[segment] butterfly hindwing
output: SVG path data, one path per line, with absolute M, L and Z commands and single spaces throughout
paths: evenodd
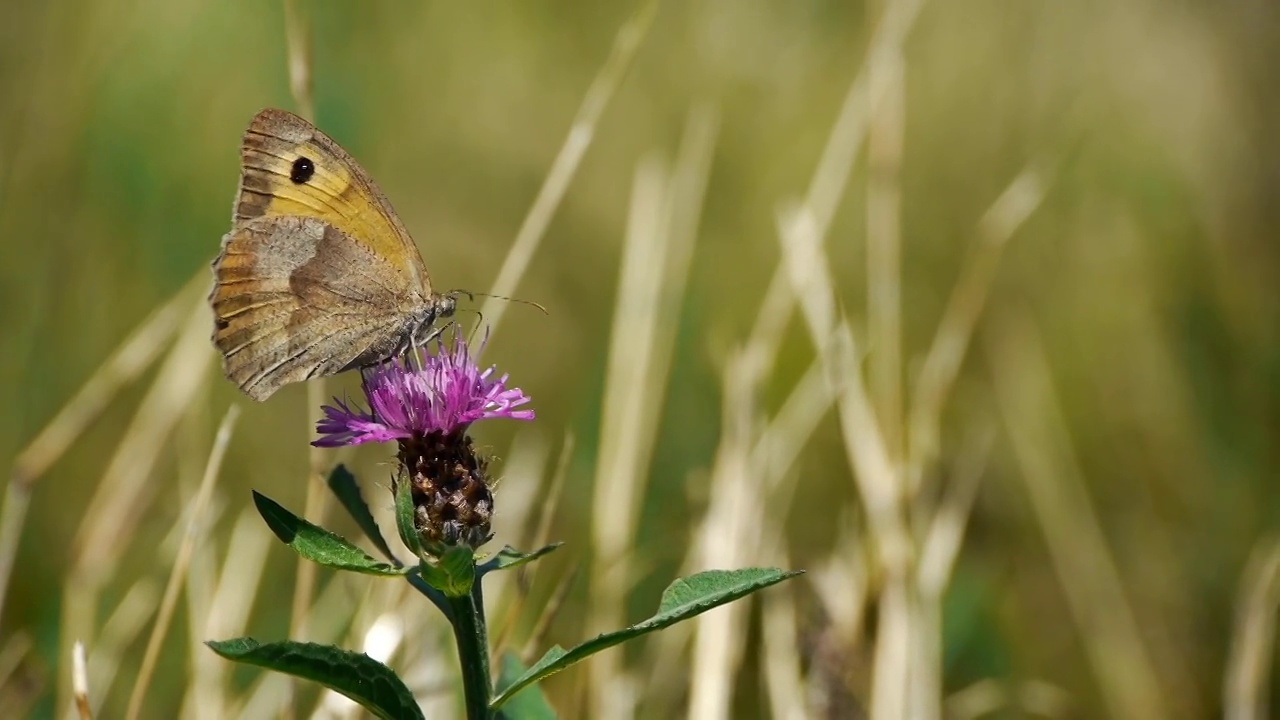
M 401 344 L 412 309 L 402 304 L 403 295 L 384 281 L 390 271 L 385 262 L 329 223 L 316 218 L 286 217 L 263 217 L 243 224 L 225 237 L 222 252 L 214 263 L 215 283 L 210 299 L 215 321 L 214 342 L 223 356 L 226 374 L 254 399 L 264 399 L 284 384 L 330 374 L 388 356 Z

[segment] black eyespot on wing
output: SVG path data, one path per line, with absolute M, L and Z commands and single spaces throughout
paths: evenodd
M 308 181 L 315 174 L 315 167 L 312 160 L 304 156 L 300 156 L 294 162 L 291 169 L 290 178 L 295 184 L 302 184 Z

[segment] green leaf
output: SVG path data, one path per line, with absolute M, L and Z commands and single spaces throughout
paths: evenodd
M 797 575 L 801 571 L 785 571 L 774 568 L 751 568 L 731 571 L 721 570 L 707 571 L 676 581 L 664 591 L 658 613 L 642 622 L 625 629 L 600 635 L 569 650 L 555 645 L 532 667 L 510 685 L 506 685 L 492 702 L 491 707 L 497 708 L 526 687 L 566 668 L 597 652 L 642 635 L 658 630 Z
M 558 716 L 547 700 L 541 689 L 536 686 L 529 686 L 514 695 L 499 712 L 499 720 L 557 720 Z M 514 653 L 506 653 L 502 656 L 498 684 L 500 688 L 511 684 L 526 672 L 526 667 Z
M 394 492 L 397 529 L 403 543 L 413 552 L 415 557 L 420 559 L 424 557 L 421 540 L 416 529 L 415 518 L 416 513 L 412 496 L 412 487 L 410 481 L 402 477 L 394 480 Z
M 501 551 L 483 563 L 477 566 L 477 575 L 482 577 L 489 572 L 517 567 L 533 561 L 558 549 L 564 543 L 554 543 L 527 554 L 519 551 L 509 546 L 504 546 Z
M 266 668 L 313 681 L 342 694 L 358 703 L 379 718 L 387 720 L 422 720 L 423 716 L 411 692 L 389 667 L 363 654 L 325 645 L 289 641 L 261 644 L 252 638 L 244 637 L 223 641 L 209 641 L 205 643 L 215 652 L 226 659 Z
M 469 594 L 476 578 L 476 567 L 474 559 L 474 550 L 467 546 L 449 546 L 434 563 L 425 561 L 421 563 L 420 571 L 423 578 L 431 586 L 439 590 L 449 597 L 464 597 Z
M 364 498 L 354 475 L 343 465 L 339 464 L 332 471 L 327 480 L 328 486 L 378 551 L 394 565 L 400 564 L 386 542 Z
M 253 496 L 255 504 L 260 514 L 274 533 L 302 557 L 327 567 L 375 575 L 392 576 L 402 575 L 405 571 L 378 561 L 345 539 L 333 533 L 296 516 L 266 496 L 254 491 Z

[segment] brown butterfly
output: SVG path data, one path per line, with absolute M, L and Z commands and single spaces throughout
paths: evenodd
M 225 374 L 253 399 L 263 401 L 283 385 L 374 364 L 423 344 L 440 331 L 433 323 L 455 313 L 457 293 L 435 293 L 419 250 L 380 189 L 347 152 L 309 122 L 285 110 L 264 109 L 252 120 L 241 145 L 241 175 L 234 210 L 232 231 L 222 238 L 221 252 L 212 265 L 215 282 L 209 299 L 216 322 L 212 340 L 223 356 Z

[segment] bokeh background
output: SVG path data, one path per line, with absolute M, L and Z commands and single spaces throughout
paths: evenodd
M 780 565 L 810 572 L 747 603 L 587 662 L 545 684 L 562 717 L 971 717 L 1264 718 L 1277 680 L 1272 634 L 1280 583 L 1276 480 L 1280 465 L 1280 258 L 1279 9 L 1269 2 L 697 1 L 639 3 L 300 3 L 317 123 L 354 153 L 390 196 L 443 288 L 491 289 L 522 226 L 534 251 L 513 292 L 550 310 L 507 304 L 486 353 L 534 398 L 538 421 L 476 426 L 501 475 L 494 546 L 566 541 L 533 572 L 490 591 L 495 640 L 526 657 L 648 615 L 671 578 L 709 567 Z M 269 1 L 63 2 L 0 5 L 0 458 L 11 467 L 0 524 L 0 716 L 64 717 L 71 711 L 71 642 L 86 641 L 91 701 L 103 717 L 123 717 L 150 643 L 156 660 L 139 717 L 348 717 L 352 711 L 312 688 L 227 665 L 198 642 L 244 634 L 383 648 L 434 717 L 460 717 L 454 658 L 442 620 L 394 582 L 306 573 L 251 512 L 250 487 L 353 536 L 313 473 L 345 461 L 384 514 L 391 448 L 309 452 L 317 409 L 300 386 L 255 405 L 223 379 L 208 341 L 207 268 L 229 223 L 240 133 L 261 106 L 299 107 L 291 88 L 285 7 Z M 242 408 L 208 502 L 194 502 L 222 418 L 232 403 Z M 543 186 L 555 163 L 569 173 L 561 196 Z M 172 620 L 154 633 L 169 583 L 174 585 Z M 525 221 L 542 191 L 550 225 Z M 355 391 L 352 377 L 328 381 L 329 395 Z

